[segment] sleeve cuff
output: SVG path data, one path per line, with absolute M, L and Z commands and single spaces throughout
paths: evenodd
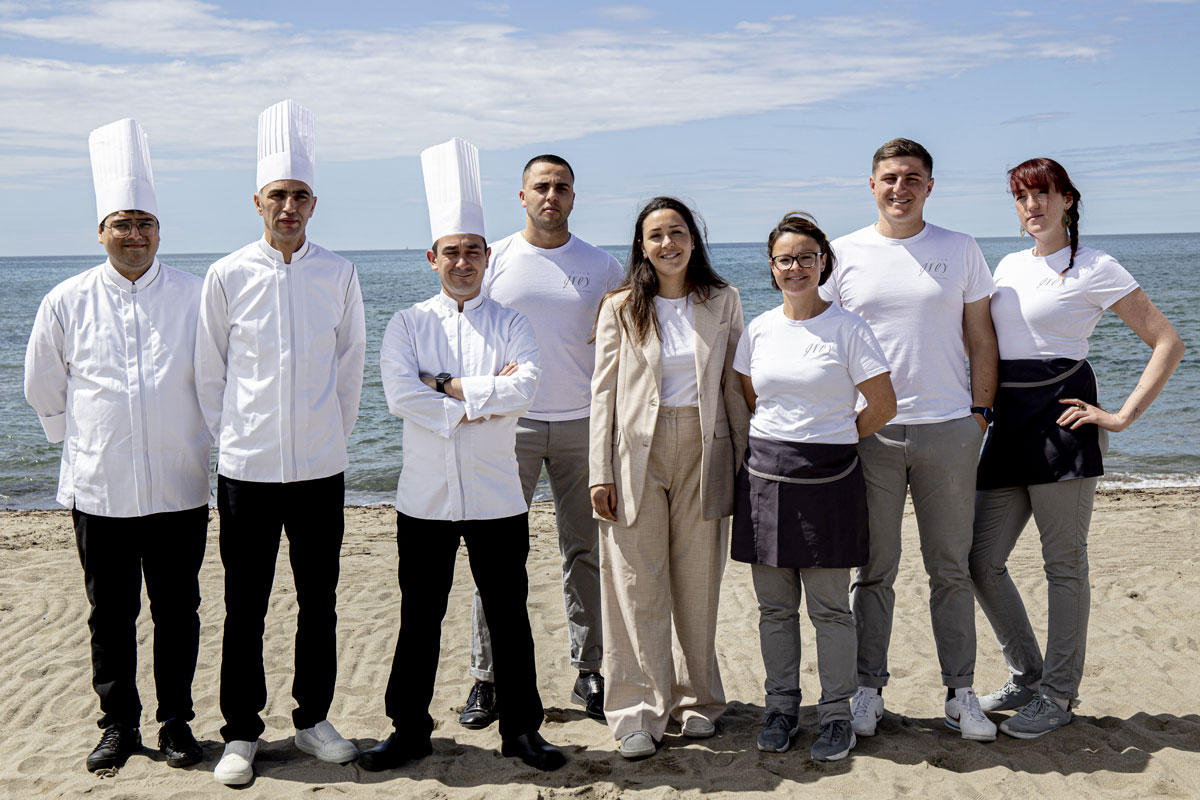
M 46 436 L 49 442 L 54 443 L 62 442 L 65 438 L 66 426 L 66 414 L 62 413 L 51 417 L 39 417 Z

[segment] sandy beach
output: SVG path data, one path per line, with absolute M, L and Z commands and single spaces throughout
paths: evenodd
M 568 699 L 575 673 L 569 668 L 553 511 L 540 504 L 533 510 L 529 608 L 537 647 L 539 682 L 546 711 L 543 735 L 566 750 L 571 762 L 560 771 L 544 775 L 498 753 L 498 730 L 466 731 L 457 722 L 468 684 L 470 580 L 464 552 L 460 550 L 432 712 L 436 725 L 433 756 L 390 773 L 367 773 L 354 765 L 324 765 L 292 745 L 290 692 L 295 603 L 285 545 L 281 549 L 265 644 L 269 697 L 254 783 L 238 791 L 219 786 L 210 775 L 221 751 L 217 700 L 223 608 L 216 512 L 212 512 L 202 586 L 200 657 L 194 685 L 195 732 L 206 750 L 203 764 L 180 770 L 168 769 L 157 750 L 148 606 L 139 621 L 139 686 L 144 707 L 142 734 L 149 747 L 111 777 L 88 774 L 83 761 L 98 739 L 86 627 L 87 605 L 69 517 L 65 512 L 0 512 L 0 736 L 6 756 L 0 768 L 0 798 L 202 798 L 237 795 L 242 798 L 343 797 L 517 798 L 712 797 L 754 796 L 975 798 L 1200 796 L 1200 565 L 1195 536 L 1200 488 L 1109 492 L 1099 496 L 1091 534 L 1092 617 L 1082 702 L 1072 725 L 1040 740 L 1020 741 L 1002 735 L 989 745 L 963 741 L 942 723 L 942 697 L 928 614 L 928 592 L 910 509 L 904 521 L 905 553 L 899 582 L 886 715 L 876 738 L 862 739 L 849 760 L 819 767 L 807 758 L 816 730 L 814 701 L 819 694 L 811 626 L 803 617 L 805 702 L 800 735 L 787 755 L 761 754 L 755 748 L 763 706 L 756 604 L 746 564 L 726 565 L 717 644 L 730 708 L 710 741 L 685 740 L 673 726 L 657 756 L 637 764 L 622 761 L 606 726 L 589 719 Z M 395 576 L 394 512 L 388 507 L 348 508 L 339 597 L 339 676 L 330 718 L 343 734 L 368 748 L 390 729 L 382 701 L 395 641 L 400 602 Z M 1028 528 L 1010 564 L 1040 636 L 1044 635 L 1046 602 L 1036 530 Z M 987 693 L 1007 677 L 990 627 L 977 613 L 979 649 L 976 688 Z

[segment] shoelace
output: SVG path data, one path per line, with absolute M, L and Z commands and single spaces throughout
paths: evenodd
M 982 711 L 977 697 L 973 691 L 966 694 L 964 704 L 964 699 L 960 699 L 959 703 L 962 711 L 974 720 L 986 720 L 986 717 Z
M 102 747 L 115 749 L 119 749 L 122 744 L 122 730 L 116 725 L 106 728 L 97 747 Z
M 781 712 L 776 711 L 769 713 L 764 724 L 764 729 L 779 728 L 790 732 L 793 726 L 790 723 L 786 715 Z
M 865 717 L 870 715 L 870 703 L 864 700 L 867 694 L 860 689 L 852 703 L 852 716 L 857 717 Z
M 835 720 L 827 726 L 822 729 L 819 736 L 819 741 L 826 741 L 830 743 L 841 739 L 844 735 L 844 729 L 849 723 L 843 720 Z
M 1019 711 L 1017 716 L 1031 720 L 1035 719 L 1044 713 L 1048 703 L 1052 702 L 1039 692 L 1026 706 Z

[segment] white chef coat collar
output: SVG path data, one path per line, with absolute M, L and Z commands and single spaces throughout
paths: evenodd
M 120 289 L 127 292 L 132 291 L 135 283 L 130 281 L 115 269 L 110 259 L 105 261 L 104 268 L 104 276 Z M 143 290 L 154 282 L 161 272 L 161 265 L 156 257 L 151 266 L 137 279 L 136 284 L 138 291 Z
M 267 241 L 265 236 L 259 241 L 259 245 L 264 254 L 275 261 L 280 263 L 284 263 L 284 257 L 282 253 L 271 246 Z M 297 251 L 292 254 L 292 260 L 302 259 L 308 252 L 310 248 L 310 241 L 306 236 L 304 244 Z
M 436 297 L 437 301 L 444 307 L 449 310 L 458 313 L 458 301 L 441 291 Z M 463 303 L 463 312 L 480 307 L 484 299 L 481 291 L 481 293 Z

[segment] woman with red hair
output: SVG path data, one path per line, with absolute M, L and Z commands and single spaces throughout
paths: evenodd
M 1006 685 L 979 700 L 983 711 L 1017 710 L 999 729 L 1016 738 L 1036 738 L 1070 722 L 1083 670 L 1090 599 L 1088 578 L 1087 539 L 1095 489 L 1109 433 L 1126 429 L 1151 405 L 1182 358 L 1184 346 L 1175 329 L 1138 286 L 1136 280 L 1110 255 L 1078 244 L 1081 195 L 1062 166 L 1049 158 L 1032 158 L 1007 173 L 1023 235 L 1030 234 L 1035 246 L 1006 256 L 996 268 L 991 310 L 1000 352 L 1000 377 L 992 427 L 980 459 L 970 567 L 977 599 L 996 632 L 1011 676 Z M 1095 374 L 1086 360 L 1089 336 L 1106 308 L 1111 308 L 1153 351 L 1137 383 L 1116 413 L 1098 406 Z M 1005 562 L 1031 515 L 1039 531 L 1048 586 L 1048 631 L 1044 658 Z

